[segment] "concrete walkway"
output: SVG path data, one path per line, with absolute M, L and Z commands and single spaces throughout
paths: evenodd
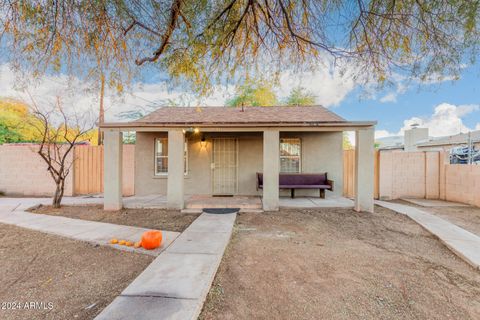
M 202 310 L 203 304 L 222 258 L 225 249 L 231 236 L 236 214 L 211 214 L 203 213 L 161 254 L 108 306 L 95 318 L 99 320 L 125 320 L 136 319 L 141 320 L 160 319 L 164 320 L 181 319 L 196 319 Z
M 386 208 L 406 215 L 419 224 L 434 235 L 449 248 L 468 263 L 477 269 L 480 269 L 480 238 L 474 234 L 469 232 L 464 229 L 426 211 L 405 205 L 382 201 L 376 201 L 376 204 Z
M 5 211 L 23 211 L 37 205 L 52 205 L 52 198 L 18 198 L 0 197 L 0 212 Z M 103 197 L 83 196 L 79 196 L 77 197 L 64 197 L 62 200 L 62 205 L 84 205 L 99 204 L 103 204 Z
M 109 244 L 110 239 L 115 238 L 135 242 L 140 240 L 143 233 L 150 229 L 99 222 L 75 219 L 65 217 L 31 213 L 19 210 L 11 209 L 11 207 L 18 208 L 22 206 L 10 206 L 8 210 L 7 207 L 3 202 L 0 208 L 0 223 L 8 224 L 29 229 L 96 244 L 109 246 L 116 249 L 140 253 L 157 256 L 166 248 L 181 234 L 177 232 L 162 231 L 163 235 L 163 243 L 161 247 L 154 250 L 146 250 L 142 248 L 137 249 L 121 245 L 113 245 Z

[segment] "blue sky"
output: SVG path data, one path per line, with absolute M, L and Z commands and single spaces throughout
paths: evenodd
M 404 125 L 404 121 L 413 117 L 428 119 L 433 115 L 435 108 L 442 103 L 446 103 L 457 106 L 464 105 L 480 105 L 480 77 L 478 73 L 478 66 L 473 66 L 464 69 L 462 74 L 459 80 L 449 80 L 431 84 L 412 84 L 407 88 L 405 92 L 396 93 L 394 88 L 375 93 L 375 98 L 371 99 L 361 98 L 360 87 L 353 90 L 338 106 L 331 109 L 350 120 L 375 119 L 378 121 L 377 130 L 386 130 L 390 132 L 398 132 Z M 464 125 L 469 128 L 474 129 L 480 122 L 480 109 L 473 107 L 472 111 L 461 117 Z M 390 93 L 394 93 L 396 97 L 395 101 L 390 101 L 382 102 L 381 99 Z

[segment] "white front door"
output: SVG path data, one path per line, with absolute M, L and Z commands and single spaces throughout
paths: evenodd
M 213 175 L 213 195 L 234 195 L 237 191 L 237 167 L 238 163 L 237 154 L 237 140 L 229 138 L 219 138 L 217 139 L 213 139 L 213 161 L 212 165 Z

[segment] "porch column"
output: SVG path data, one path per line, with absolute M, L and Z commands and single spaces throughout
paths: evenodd
M 374 127 L 369 128 L 356 131 L 355 160 L 355 211 L 359 212 L 361 211 L 365 211 L 373 213 L 374 207 Z
M 275 211 L 279 209 L 279 165 L 280 167 L 279 158 L 279 130 L 269 130 L 263 132 L 263 205 L 263 209 L 267 211 Z
M 123 148 L 122 133 L 117 131 L 104 131 L 104 210 L 113 211 L 119 210 L 123 208 L 122 193 L 122 150 Z
M 171 209 L 184 209 L 184 135 L 182 130 L 168 130 L 168 167 L 167 190 L 167 207 Z

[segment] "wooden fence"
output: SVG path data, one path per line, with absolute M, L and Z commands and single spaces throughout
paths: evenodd
M 355 168 L 355 150 L 344 150 L 343 165 L 344 175 L 343 182 L 343 195 L 346 197 L 354 197 L 355 189 L 354 191 Z M 377 200 L 379 196 L 379 154 L 378 150 L 375 150 L 374 161 L 374 196 Z
M 104 163 L 103 150 L 103 146 L 77 146 L 74 150 L 74 193 L 78 195 L 99 193 L 103 192 L 103 170 Z
M 74 150 L 74 172 L 73 176 L 74 190 L 74 195 L 80 195 L 102 193 L 104 186 L 103 187 L 104 163 L 103 146 L 77 146 Z M 125 196 L 134 195 L 134 145 L 123 145 L 123 195 Z

